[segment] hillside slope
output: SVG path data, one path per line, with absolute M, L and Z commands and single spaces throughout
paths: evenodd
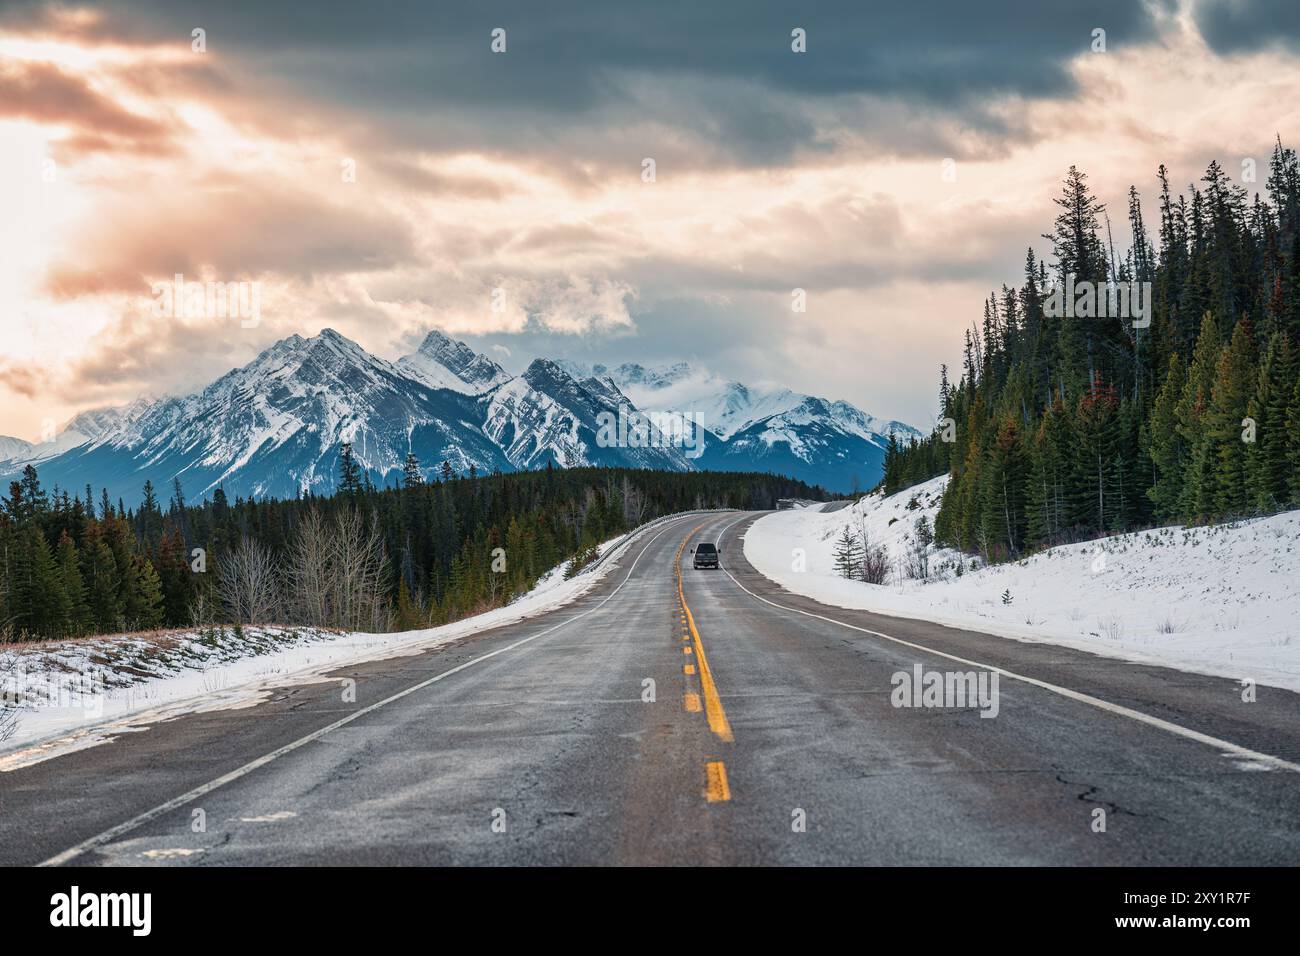
M 928 551 L 932 579 L 923 582 L 907 576 L 907 556 L 915 544 L 916 520 L 923 515 L 932 523 L 947 479 L 946 475 L 886 498 L 876 493 L 831 514 L 812 509 L 779 512 L 759 519 L 746 534 L 745 555 L 758 570 L 790 590 L 830 605 L 931 620 L 1021 640 L 1055 643 L 1113 657 L 1160 664 L 1300 691 L 1300 510 L 1221 526 L 1160 528 L 1050 549 L 1018 562 L 985 566 L 978 559 L 931 546 Z M 872 585 L 836 575 L 834 557 L 836 540 L 847 526 L 888 551 L 890 570 L 886 585 Z M 792 570 L 794 548 L 806 552 L 806 571 Z

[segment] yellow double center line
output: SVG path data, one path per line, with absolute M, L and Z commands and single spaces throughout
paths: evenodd
M 681 566 L 681 559 L 687 543 L 691 537 L 705 525 L 701 524 L 688 533 L 679 547 L 675 563 L 679 601 L 684 612 L 691 637 L 703 695 L 704 708 L 711 730 L 723 741 L 731 743 L 734 739 L 731 728 L 719 696 L 697 626 L 684 594 Z

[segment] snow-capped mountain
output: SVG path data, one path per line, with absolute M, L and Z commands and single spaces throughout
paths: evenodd
M 40 475 L 47 485 L 108 487 L 111 496 L 135 501 L 146 478 L 161 491 L 179 477 L 188 496 L 202 498 L 221 486 L 227 495 L 291 497 L 305 490 L 328 494 L 335 486 L 342 443 L 348 442 L 358 463 L 378 486 L 399 480 L 407 453 L 414 452 L 430 474 L 445 460 L 458 474 L 537 467 L 550 461 L 562 466 L 599 463 L 676 469 L 687 466 L 674 450 L 598 448 L 596 414 L 612 406 L 604 385 L 590 391 L 550 363 L 539 361 L 522 377 L 506 379 L 478 395 L 472 389 L 505 373 L 483 356 L 464 357 L 468 347 L 430 337 L 422 348 L 423 370 L 415 375 L 410 362 L 390 362 L 369 353 L 331 328 L 310 339 L 295 335 L 274 344 L 245 367 L 233 370 L 197 394 L 154 401 L 142 410 L 130 407 L 115 418 L 100 416 L 106 427 L 67 452 L 41 462 Z M 433 368 L 440 353 L 451 365 Z M 434 387 L 431 381 L 442 381 L 456 387 Z
M 342 443 L 350 443 L 356 459 L 376 486 L 398 482 L 408 453 L 414 453 L 430 475 L 446 460 L 456 472 L 606 465 L 673 470 L 712 469 L 778 471 L 836 490 L 873 486 L 880 476 L 889 426 L 906 439 L 916 431 L 896 423 L 883 423 L 848 404 L 802 395 L 781 387 L 751 388 L 682 363 L 653 369 L 630 363 L 611 369 L 538 358 L 514 378 L 492 360 L 439 332 L 430 332 L 417 352 L 390 363 L 329 328 L 314 337 L 289 336 L 193 395 L 136 401 L 124 407 L 81 413 L 53 441 L 37 445 L 0 438 L 0 481 L 7 481 L 28 463 L 36 463 L 45 486 L 107 488 L 111 497 L 137 502 L 146 478 L 163 494 L 179 478 L 188 497 L 198 500 L 221 486 L 228 496 L 291 497 L 305 491 L 328 493 L 335 488 Z M 674 416 L 690 413 L 705 425 L 703 454 L 689 440 L 673 442 L 651 424 L 641 441 L 609 440 L 609 422 L 639 420 L 638 408 L 666 429 Z
M 60 432 L 59 438 L 81 436 L 83 440 L 96 440 L 115 430 L 129 426 L 152 408 L 158 402 L 155 396 L 143 396 L 123 406 L 111 406 L 81 412 L 68 422 Z
M 578 377 L 593 375 L 607 376 L 641 409 L 648 412 L 672 411 L 697 415 L 709 430 L 720 438 L 726 439 L 758 422 L 803 407 L 809 415 L 808 396 L 779 385 L 749 385 L 726 379 L 685 362 L 649 367 L 627 362 L 610 370 L 607 366 L 560 362 L 567 372 Z M 896 421 L 882 421 L 843 401 L 828 402 L 816 399 L 823 404 L 815 407 L 836 427 L 869 440 L 876 438 L 886 439 L 892 429 L 902 442 L 921 435 L 915 428 Z
M 921 435 L 915 428 L 899 422 L 880 420 L 845 402 L 805 395 L 779 385 L 749 385 L 726 379 L 683 361 L 669 365 L 648 367 L 629 362 L 611 369 L 601 365 L 562 363 L 571 374 L 607 375 L 639 408 L 647 412 L 695 416 L 717 440 L 712 441 L 697 466 L 718 469 L 752 469 L 780 472 L 839 491 L 870 488 L 883 472 L 884 453 L 892 430 L 902 442 Z
M 463 343 L 451 339 L 437 329 L 429 332 L 417 351 L 398 360 L 398 365 L 408 374 L 435 388 L 446 388 L 466 394 L 480 394 L 510 379 L 510 375 L 496 363 L 486 356 L 475 352 Z
M 705 468 L 735 470 L 742 461 L 749 468 L 785 474 L 840 491 L 866 490 L 874 485 L 882 474 L 888 438 L 863 427 L 861 417 L 870 418 L 849 405 L 847 411 L 837 407 L 846 404 L 808 396 L 798 396 L 801 400 L 793 407 L 752 422 L 731 434 L 725 443 L 710 450 L 703 459 Z
M 341 444 L 350 441 L 357 461 L 378 481 L 400 470 L 408 451 L 415 448 L 425 462 L 448 460 L 459 472 L 511 467 L 499 449 L 471 424 L 476 415 L 473 398 L 448 389 L 435 389 L 328 328 L 312 339 L 294 335 L 272 345 L 247 366 L 231 371 L 195 395 L 159 400 L 135 419 L 126 417 L 115 427 L 43 466 L 42 478 L 76 488 L 85 481 L 109 487 L 110 494 L 134 498 L 146 477 L 162 490 L 178 477 L 189 495 L 202 498 L 221 486 L 229 496 L 292 496 L 304 490 L 328 493 L 335 486 Z
M 34 446 L 30 442 L 14 437 L 0 435 L 0 462 L 13 460 L 24 461 L 31 457 Z
M 68 451 L 100 437 L 133 421 L 149 409 L 156 400 L 150 397 L 141 397 L 124 406 L 93 409 L 79 413 L 57 430 L 52 429 L 53 435 L 49 439 L 34 443 L 19 439 L 0 436 L 0 474 L 17 471 L 28 465 L 37 466 Z
M 551 460 L 565 467 L 581 465 L 616 465 L 689 471 L 692 466 L 681 449 L 672 447 L 665 441 L 652 442 L 650 447 L 601 447 L 600 439 L 602 413 L 617 413 L 620 406 L 629 414 L 638 411 L 610 379 L 588 378 L 579 382 L 556 362 L 536 358 L 523 375 L 484 395 L 484 432 L 506 451 L 507 456 L 520 468 L 532 468 Z

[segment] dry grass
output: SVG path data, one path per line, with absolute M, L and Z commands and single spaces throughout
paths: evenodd
M 97 643 L 112 644 L 141 643 L 162 650 L 174 650 L 187 639 L 193 639 L 205 630 L 212 631 L 222 628 L 227 634 L 232 633 L 235 625 L 225 624 L 204 628 L 193 626 L 181 628 L 161 629 L 61 638 L 51 638 L 35 640 L 0 641 L 0 652 L 6 651 L 21 654 L 29 652 L 47 652 L 61 648 L 81 648 Z M 301 625 L 268 623 L 243 625 L 245 630 L 308 631 L 324 634 L 341 634 L 349 632 L 342 629 L 325 627 L 305 627 Z

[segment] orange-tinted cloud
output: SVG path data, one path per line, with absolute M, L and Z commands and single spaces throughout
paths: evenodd
M 306 279 L 323 274 L 361 272 L 389 268 L 409 260 L 414 253 L 410 231 L 403 221 L 366 204 L 346 205 L 276 178 L 226 177 L 221 181 L 199 184 L 181 182 L 174 189 L 106 197 L 93 218 L 82 223 L 48 271 L 45 287 L 49 295 L 62 299 L 103 293 L 148 294 L 150 282 L 182 273 L 194 280 L 208 273 L 225 282 L 271 274 Z
M 157 154 L 171 151 L 173 131 L 168 126 L 130 111 L 94 89 L 86 79 L 67 72 L 52 63 L 26 60 L 0 60 L 0 116 L 69 128 L 73 132 L 61 143 L 65 150 L 74 153 L 122 150 Z
M 14 393 L 29 398 L 35 398 L 41 385 L 41 377 L 34 368 L 19 366 L 4 361 L 0 366 L 0 386 L 5 388 Z

